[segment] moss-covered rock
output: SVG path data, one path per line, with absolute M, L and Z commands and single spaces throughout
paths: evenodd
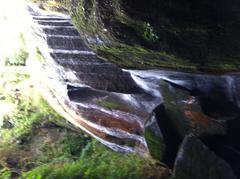
M 150 120 L 149 119 L 145 125 L 145 127 L 144 136 L 146 140 L 150 154 L 152 157 L 160 161 L 161 161 L 165 150 L 165 147 L 164 140 L 155 117 L 152 117 Z
M 236 9 L 240 4 L 234 0 L 229 1 L 223 0 L 219 2 L 205 0 L 200 2 L 196 0 L 189 2 L 185 0 L 162 1 L 152 0 L 148 1 L 124 0 L 118 0 L 114 1 L 110 0 L 69 0 L 54 1 L 33 0 L 46 9 L 51 8 L 60 11 L 67 8 L 75 25 L 86 42 L 93 48 L 98 51 L 100 55 L 122 67 L 129 68 L 171 68 L 181 70 L 216 72 L 234 71 L 239 70 L 239 50 L 240 37 L 238 31 L 240 25 L 238 19 L 240 13 Z M 139 47 L 146 50 L 144 51 L 134 48 Z
M 220 3 L 206 1 L 202 2 L 194 1 L 193 2 L 181 1 L 158 1 L 154 0 L 148 1 L 130 1 L 120 0 L 116 1 L 106 0 L 102 1 L 94 0 L 90 1 L 78 0 L 74 0 L 74 6 L 70 5 L 70 11 L 72 15 L 74 23 L 83 36 L 91 46 L 100 52 L 99 54 L 107 59 L 124 67 L 139 68 L 159 67 L 168 68 L 173 68 L 183 70 L 218 71 L 226 71 L 239 70 L 239 36 L 237 32 L 239 25 L 237 18 L 240 12 L 232 10 L 232 7 L 239 7 L 240 4 L 233 0 L 228 2 L 222 0 Z M 133 51 L 134 46 L 139 46 L 147 51 L 144 52 L 135 48 Z M 121 48 L 123 43 L 132 48 Z M 170 55 L 175 58 L 166 58 Z M 115 49 L 118 49 L 118 55 Z M 184 61 L 179 60 L 184 58 Z M 140 53 L 142 55 L 135 55 Z

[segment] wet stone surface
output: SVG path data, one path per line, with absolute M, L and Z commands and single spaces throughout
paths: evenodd
M 75 125 L 81 128 L 92 135 L 100 141 L 114 150 L 126 152 L 133 151 L 141 153 L 149 153 L 156 158 L 161 159 L 171 167 L 175 167 L 175 178 L 195 178 L 208 177 L 217 178 L 220 174 L 224 179 L 226 175 L 220 171 L 227 168 L 229 176 L 236 177 L 239 173 L 240 160 L 230 160 L 234 156 L 239 157 L 238 131 L 240 115 L 240 98 L 239 94 L 240 88 L 240 73 L 231 73 L 223 75 L 209 75 L 157 70 L 123 70 L 99 57 L 85 44 L 71 23 L 68 16 L 57 14 L 47 14 L 38 9 L 28 8 L 32 19 L 32 27 L 36 45 L 44 55 L 45 61 L 34 61 L 35 65 L 31 66 L 33 72 L 38 71 L 37 78 L 50 103 L 54 103 L 59 112 Z M 201 175 L 201 170 L 207 166 L 212 167 L 213 173 L 207 171 Z M 193 166 L 190 172 L 181 173 L 190 166 Z M 204 161 L 203 156 L 209 159 Z M 197 170 L 194 164 L 199 165 Z M 219 145 L 221 140 L 223 145 Z

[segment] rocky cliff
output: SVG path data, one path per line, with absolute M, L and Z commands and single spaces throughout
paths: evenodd
M 135 17 L 141 19 L 137 12 L 147 10 L 148 6 L 144 9 L 137 9 L 143 6 L 144 1 L 135 2 L 111 1 L 72 1 L 72 17 L 74 22 L 84 23 L 84 27 L 76 25 L 80 31 L 76 30 L 69 16 L 57 13 L 44 12 L 33 5 L 27 5 L 28 31 L 25 35 L 31 45 L 30 48 L 34 47 L 30 54 L 30 58 L 27 64 L 38 82 L 40 89 L 48 101 L 58 112 L 72 123 L 90 134 L 106 145 L 115 150 L 125 152 L 137 152 L 141 154 L 149 154 L 153 157 L 165 163 L 174 170 L 173 177 L 178 178 L 216 178 L 239 177 L 239 151 L 238 132 L 240 108 L 239 83 L 239 72 L 220 75 L 210 75 L 158 70 L 124 70 L 115 64 L 111 63 L 111 54 L 108 59 L 98 56 L 99 49 L 105 52 L 118 47 L 122 50 L 129 47 L 121 44 L 128 39 L 129 45 L 137 44 L 152 50 L 165 50 L 169 53 L 181 56 L 181 53 L 172 46 L 161 47 L 159 32 L 155 29 L 146 12 L 144 16 L 149 23 L 145 23 L 147 31 L 145 42 L 132 30 L 133 34 L 124 33 L 126 38 L 121 37 L 121 29 L 123 24 L 117 24 L 119 31 L 113 28 L 109 30 L 116 23 L 115 18 L 120 16 L 128 20 Z M 205 17 L 190 9 L 182 2 L 187 7 L 175 10 L 176 2 L 171 3 L 163 3 L 164 7 L 174 10 L 172 15 L 163 10 L 161 17 L 163 22 L 173 24 L 171 17 L 176 20 L 176 24 L 187 24 L 184 29 L 196 20 L 202 25 L 216 22 L 223 23 L 225 19 L 211 19 L 207 22 L 204 21 Z M 157 55 L 154 51 L 147 51 L 137 46 L 134 50 L 143 52 L 136 54 L 147 58 L 146 53 Z M 190 58 L 191 54 L 198 58 L 198 54 L 191 50 L 186 54 L 190 60 L 204 65 L 205 61 L 201 60 L 197 62 Z M 161 56 L 161 61 L 169 61 L 174 56 L 164 53 L 166 59 Z M 182 11 L 186 12 L 186 19 L 182 17 L 177 18 Z M 129 7 L 123 11 L 129 15 L 121 14 L 121 7 Z M 128 50 L 126 56 L 135 58 Z M 146 64 L 145 61 L 139 60 L 135 63 Z M 83 13 L 85 19 L 81 19 L 81 16 L 74 16 Z M 122 53 L 118 51 L 115 55 L 122 57 Z M 139 3 L 136 10 L 130 8 Z M 205 3 L 203 7 L 207 5 L 211 8 L 210 3 Z M 163 37 L 168 44 L 167 35 Z M 208 166 L 205 173 L 200 172 Z M 125 32 L 130 32 L 127 26 Z M 205 155 L 208 160 L 202 160 Z M 234 18 L 230 15 L 227 20 Z M 89 46 L 98 50 L 94 51 Z M 191 167 L 195 164 L 200 166 Z M 182 43 L 189 43 L 184 40 Z
M 133 68 L 150 68 L 163 67 L 194 71 L 226 71 L 239 70 L 239 46 L 240 36 L 238 35 L 240 11 L 239 12 L 240 3 L 235 0 L 228 1 L 224 0 L 218 1 L 209 1 L 169 0 L 165 1 L 159 0 L 142 1 L 132 0 L 120 0 L 116 1 L 108 0 L 66 0 L 61 2 L 58 7 L 64 7 L 68 9 L 75 25 L 88 44 L 97 50 L 99 54 L 107 58 L 108 60 L 124 67 Z

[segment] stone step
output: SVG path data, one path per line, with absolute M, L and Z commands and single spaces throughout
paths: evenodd
M 66 35 L 49 35 L 51 34 L 45 36 L 48 38 L 60 38 L 73 39 L 77 39 L 81 40 L 80 36 L 76 35 L 74 36 L 73 34 L 72 36 Z
M 36 22 L 41 25 L 54 26 L 73 26 L 70 20 L 60 20 L 62 21 L 56 20 L 37 20 Z
M 46 21 L 51 20 L 70 20 L 70 17 L 61 17 L 59 16 L 53 15 L 49 16 L 51 15 L 47 16 L 36 16 L 38 15 L 34 16 L 33 14 L 32 18 L 35 20 L 48 20 Z
M 47 35 L 47 44 L 48 44 L 50 48 L 54 49 L 71 50 L 88 50 L 89 48 L 84 44 L 83 40 L 74 38 L 58 37 L 50 36 L 48 37 Z
M 71 61 L 67 61 L 69 62 L 62 64 L 63 67 L 67 67 L 68 68 L 72 70 L 70 71 L 74 71 L 79 73 L 90 74 L 95 74 L 93 73 L 100 74 L 104 74 L 111 75 L 114 71 L 115 73 L 120 72 L 120 71 L 117 67 L 109 63 L 94 63 L 84 62 L 76 64 L 75 63 L 71 63 Z
M 75 36 L 79 36 L 79 34 L 77 30 L 73 28 L 57 27 L 59 28 L 43 28 L 43 30 L 48 36 L 48 34 L 51 35 L 62 35 Z
M 80 71 L 76 71 L 75 75 L 81 82 L 83 84 L 90 86 L 95 89 L 111 91 L 123 93 L 127 93 L 136 89 L 136 86 L 134 84 L 130 84 L 128 83 L 130 79 L 128 75 L 120 72 L 121 71 L 118 72 L 107 70 L 100 73 L 84 73 Z
M 69 62 L 71 63 L 74 62 L 75 64 L 79 64 L 83 62 L 83 61 L 87 62 L 96 63 L 104 63 L 104 61 L 100 59 L 94 54 L 82 54 L 66 53 L 50 53 L 50 54 L 53 58 L 54 59 L 60 64 L 65 64 Z
M 93 66 L 98 66 L 107 65 L 105 66 L 111 65 L 111 63 L 99 61 L 92 61 L 88 60 L 90 61 L 84 60 L 82 61 L 81 59 L 77 60 L 69 59 L 58 59 L 56 58 L 54 59 L 57 64 L 64 66 L 72 65 L 77 66 L 86 66 L 84 67 Z

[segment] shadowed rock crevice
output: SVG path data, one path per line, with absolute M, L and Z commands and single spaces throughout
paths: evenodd
M 239 140 L 240 134 L 238 127 L 239 128 L 240 123 L 239 118 L 237 119 L 228 121 L 227 124 L 227 130 L 228 132 L 226 136 L 218 135 L 205 136 L 201 136 L 201 139 L 204 143 L 206 145 L 217 155 L 223 159 L 231 166 L 235 173 L 239 178 L 240 174 L 240 144 Z
M 199 139 L 199 138 L 192 134 L 188 134 L 185 138 L 179 150 L 178 155 L 176 159 L 173 178 L 180 179 L 193 179 L 191 178 L 197 179 L 208 178 L 217 179 L 221 178 L 222 179 L 236 179 L 238 178 L 232 167 L 223 159 L 218 156 Z
M 158 124 L 160 127 L 163 137 L 165 145 L 166 145 L 164 153 L 162 158 L 162 162 L 166 163 L 170 168 L 173 168 L 174 164 L 180 144 L 181 144 L 181 138 L 177 132 L 173 125 L 169 119 L 165 110 L 166 110 L 163 104 L 155 108 L 154 111 L 155 112 Z

